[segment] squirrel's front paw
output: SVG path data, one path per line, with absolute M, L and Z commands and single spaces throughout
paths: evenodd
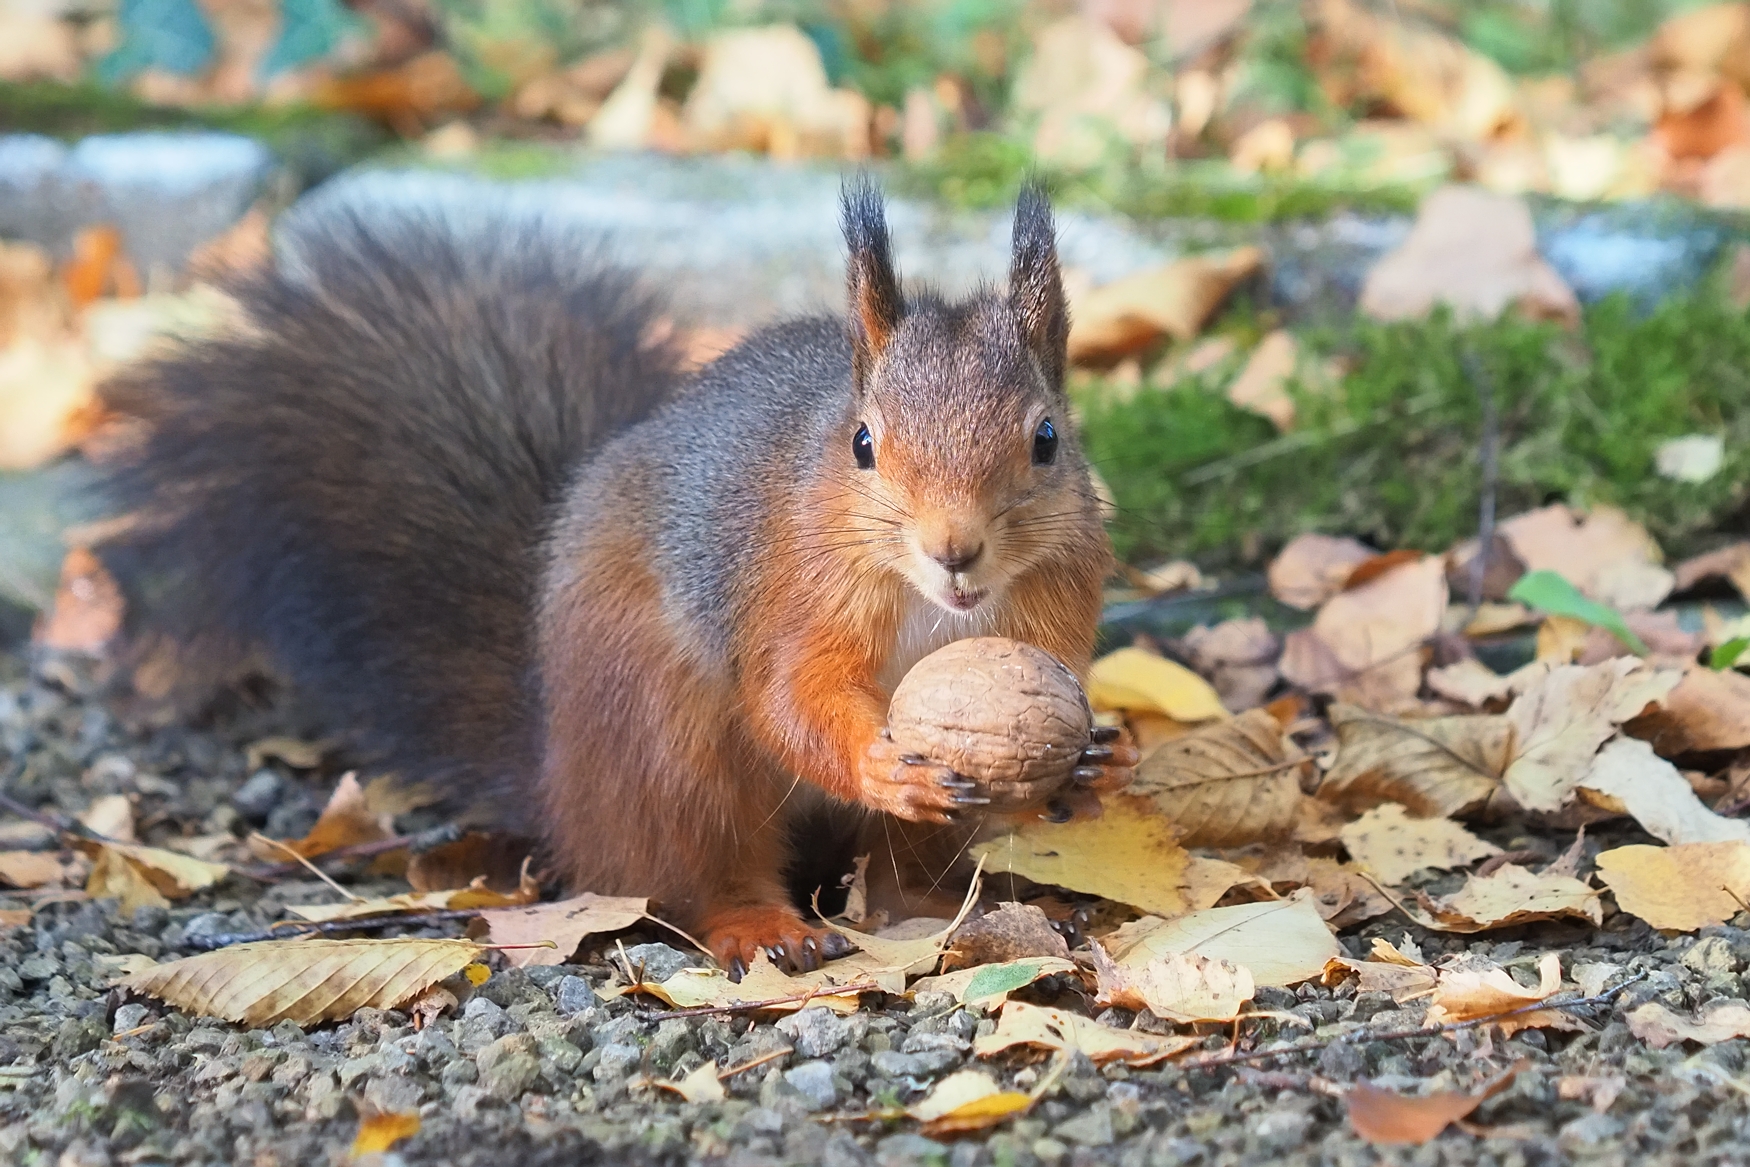
M 1039 815 L 1046 820 L 1061 823 L 1076 818 L 1097 818 L 1101 812 L 1100 796 L 1121 790 L 1132 782 L 1140 754 L 1122 729 L 1114 727 L 1094 727 L 1089 746 L 1081 754 L 1066 786 L 1055 795 Z
M 909 821 L 947 823 L 956 821 L 958 811 L 988 807 L 990 799 L 979 793 L 979 785 L 947 766 L 906 751 L 896 745 L 885 728 L 866 750 L 861 760 L 859 801 L 868 807 Z

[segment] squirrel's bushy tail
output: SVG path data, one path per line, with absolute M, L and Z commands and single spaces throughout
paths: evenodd
M 539 213 L 457 196 L 423 205 L 374 205 L 368 188 L 305 202 L 282 222 L 274 268 L 232 289 L 244 311 L 240 326 L 129 370 L 104 388 L 105 403 L 145 422 L 143 444 L 110 472 L 105 485 L 122 525 L 103 553 L 146 592 L 144 623 L 202 669 L 257 653 L 336 729 L 351 729 L 368 757 L 412 780 L 435 779 L 461 797 L 489 796 L 536 762 L 531 629 L 544 521 L 577 461 L 606 436 L 666 400 L 678 380 L 676 348 L 661 339 L 661 307 L 625 272 L 603 263 L 587 237 Z

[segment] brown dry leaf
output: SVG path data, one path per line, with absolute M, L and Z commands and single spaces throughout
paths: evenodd
M 1033 36 L 1032 50 L 1016 73 L 1009 101 L 1015 118 L 1032 129 L 1032 148 L 1037 158 L 1078 170 L 1101 162 L 1117 142 L 1134 150 L 1159 150 L 1172 127 L 1172 112 L 1153 86 L 1154 70 L 1147 55 L 1123 42 L 1104 22 L 1074 13 L 1048 23 Z
M 422 1124 L 418 1112 L 379 1112 L 367 1113 L 361 1116 L 359 1128 L 349 1153 L 354 1157 L 388 1151 L 398 1142 L 417 1134 Z
M 1288 384 L 1295 374 L 1299 361 L 1299 347 L 1293 335 L 1285 330 L 1278 329 L 1266 335 L 1249 357 L 1244 367 L 1227 389 L 1227 396 L 1232 405 L 1267 417 L 1280 432 L 1293 429 L 1296 413 L 1294 398 L 1288 393 Z
M 1720 549 L 1682 561 L 1674 569 L 1674 590 L 1687 591 L 1706 579 L 1721 578 L 1728 580 L 1742 597 L 1750 598 L 1750 542 L 1739 541 Z M 1746 266 L 1750 268 L 1750 247 L 1741 253 L 1745 258 Z
M 1505 520 L 1498 529 L 1528 571 L 1547 570 L 1559 573 L 1588 597 L 1624 612 L 1655 607 L 1671 591 L 1675 576 L 1660 565 L 1661 551 L 1644 527 L 1616 508 L 1599 506 L 1584 514 L 1558 503 Z
M 284 847 L 307 859 L 345 847 L 393 838 L 393 816 L 373 809 L 354 772 L 348 772 L 341 779 L 317 821 L 303 839 L 283 843 Z M 253 844 L 261 858 L 284 858 L 277 849 Z
M 1648 740 L 1661 755 L 1669 757 L 1692 752 L 1741 749 L 1750 746 L 1750 677 L 1730 669 L 1720 671 L 1694 664 L 1684 672 L 1678 684 L 1662 700 L 1659 708 L 1631 721 L 1626 729 L 1637 737 Z
M 1032 821 L 1000 837 L 974 845 L 968 853 L 985 861 L 986 871 L 1011 873 L 1040 882 L 1100 896 L 1163 915 L 1178 915 L 1193 909 L 1188 889 L 1192 857 L 1177 841 L 1173 825 L 1161 817 L 1151 801 L 1131 794 L 1106 798 L 1104 813 L 1096 819 L 1078 818 L 1062 825 Z
M 1077 967 L 1072 961 L 1053 957 L 1036 957 L 964 968 L 951 972 L 919 979 L 910 986 L 913 992 L 933 991 L 951 993 L 962 1004 L 981 1004 L 987 1008 L 999 1006 L 1008 999 L 1009 994 L 1044 977 L 1075 971 Z
M 446 1012 L 454 1012 L 459 1006 L 458 998 L 441 984 L 432 986 L 405 1007 L 416 1031 L 421 1030 Z
M 1562 1099 L 1585 1101 L 1597 1114 L 1607 1113 L 1626 1086 L 1626 1078 L 1621 1076 L 1597 1076 L 1565 1075 L 1556 1081 L 1558 1097 Z
M 1598 926 L 1602 921 L 1602 910 L 1598 902 L 1599 893 L 1571 876 L 1547 872 L 1537 873 L 1513 864 L 1505 864 L 1487 876 L 1471 875 L 1457 893 L 1437 900 L 1419 892 L 1416 896 L 1427 916 L 1418 922 L 1438 931 L 1472 933 L 1539 920 L 1577 917 Z
M 1738 1000 L 1713 1001 L 1693 1020 L 1678 1015 L 1657 1001 L 1643 1004 L 1629 1013 L 1627 1019 L 1630 1031 L 1655 1049 L 1660 1049 L 1679 1041 L 1693 1041 L 1707 1046 L 1750 1035 L 1750 1005 Z
M 794 1012 L 808 1006 L 824 1006 L 842 1015 L 856 1012 L 859 1007 L 859 994 L 867 988 L 844 992 L 843 986 L 866 984 L 868 978 L 845 972 L 842 961 L 830 962 L 825 968 L 793 977 L 776 968 L 762 951 L 737 983 L 730 980 L 727 974 L 719 969 L 684 968 L 659 984 L 644 983 L 634 986 L 637 991 L 650 994 L 676 1008 L 734 1006 L 740 1009 L 780 1013 Z
M 1225 847 L 1287 837 L 1295 826 L 1302 797 L 1300 781 L 1312 763 L 1282 731 L 1281 725 L 1267 710 L 1253 709 L 1236 717 L 1206 726 L 1160 746 L 1139 765 L 1129 793 L 1150 799 L 1157 814 L 1177 827 L 1181 846 Z
M 1354 974 L 1358 979 L 1358 990 L 1362 992 L 1387 992 L 1399 1004 L 1429 995 L 1434 991 L 1438 977 L 1436 970 L 1425 963 L 1406 934 L 1404 941 L 1414 954 L 1407 953 L 1381 938 L 1375 938 L 1368 958 L 1364 962 L 1336 956 L 1327 964 L 1323 979 L 1327 985 L 1336 985 L 1345 975 Z
M 0 931 L 18 927 L 22 927 L 29 924 L 33 915 L 31 909 L 25 908 L 21 909 L 0 909 Z
M 1080 1051 L 1098 1066 L 1114 1062 L 1134 1067 L 1151 1066 L 1198 1044 L 1200 1038 L 1189 1036 L 1163 1036 L 1135 1030 L 1113 1029 L 1077 1013 L 1010 1000 L 1003 1006 L 995 1032 L 974 1038 L 974 1051 L 977 1057 L 987 1058 L 1020 1045 L 1058 1051 Z
M 135 818 L 132 800 L 125 794 L 101 795 L 92 800 L 78 817 L 78 821 L 90 831 L 114 842 L 135 842 Z
M 1437 695 L 1459 703 L 1481 708 L 1493 702 L 1506 700 L 1512 693 L 1512 681 L 1510 677 L 1499 675 L 1475 658 L 1468 657 L 1451 665 L 1429 670 L 1425 677 L 1426 686 Z
M 169 908 L 169 901 L 138 867 L 132 864 L 116 848 L 100 847 L 94 851 L 94 860 L 86 885 L 86 893 L 95 899 L 112 898 L 119 900 L 122 913 L 130 913 L 142 907 Z
M 1631 845 L 1600 853 L 1597 857 L 1598 877 L 1612 891 L 1620 908 L 1660 930 L 1693 931 L 1704 926 L 1721 924 L 1736 915 L 1750 896 L 1750 844 L 1737 841 L 1669 846 Z
M 1580 307 L 1573 291 L 1539 254 L 1530 210 L 1521 199 L 1472 187 L 1447 186 L 1430 193 L 1420 205 L 1414 227 L 1404 243 L 1384 256 L 1366 275 L 1359 303 L 1360 311 L 1382 321 L 1425 317 L 1438 305 L 1447 305 L 1459 320 L 1492 320 L 1511 307 L 1534 319 L 1578 323 Z
M 870 153 L 870 105 L 855 91 L 831 87 L 818 47 L 796 26 L 780 24 L 765 27 L 733 29 L 716 33 L 705 46 L 698 74 L 681 115 L 691 145 L 696 149 L 758 151 L 778 158 L 819 157 L 862 159 Z
M 1561 991 L 1560 959 L 1556 953 L 1547 953 L 1540 960 L 1538 968 L 1540 983 L 1534 990 L 1521 986 L 1499 966 L 1442 970 L 1426 1016 L 1428 1025 L 1439 1025 L 1493 1016 L 1546 1000 Z M 1576 1017 L 1562 1010 L 1534 1010 L 1501 1019 L 1496 1023 L 1506 1037 L 1526 1028 L 1550 1028 L 1582 1031 L 1587 1027 Z
M 1447 818 L 1410 818 L 1400 804 L 1382 804 L 1343 828 L 1340 839 L 1357 863 L 1373 872 L 1384 884 L 1402 884 L 1418 871 L 1430 868 L 1444 870 L 1464 867 L 1501 851 Z
M 1210 680 L 1224 708 L 1241 711 L 1262 705 L 1278 678 L 1276 663 L 1282 644 L 1261 617 L 1226 620 L 1212 627 L 1199 625 L 1185 635 L 1183 643 L 1197 671 Z
M 64 558 L 52 608 L 44 615 L 33 632 L 33 642 L 39 647 L 51 650 L 100 655 L 120 631 L 125 609 L 125 602 L 119 586 L 97 557 L 86 548 L 74 547 Z
M 1378 715 L 1355 706 L 1340 703 L 1330 706 L 1329 717 L 1341 743 L 1337 758 L 1320 787 L 1319 799 L 1357 809 L 1389 801 L 1403 804 L 1414 814 L 1427 817 L 1464 814 L 1481 810 L 1502 797 L 1501 777 L 1510 761 L 1513 744 L 1512 725 L 1505 716 L 1485 715 L 1405 720 Z
M 1004 963 L 1030 957 L 1053 957 L 1066 960 L 1070 954 L 1066 941 L 1053 927 L 1044 912 L 1036 906 L 1005 902 L 998 905 L 996 910 L 967 921 L 952 934 L 951 945 L 943 959 L 943 970 Z
M 1302 534 L 1290 541 L 1270 564 L 1267 573 L 1270 592 L 1278 600 L 1292 607 L 1308 610 L 1315 608 L 1340 591 L 1355 568 L 1376 556 L 1377 552 L 1355 539 L 1317 534 Z
M 716 1060 L 710 1060 L 696 1068 L 685 1077 L 680 1079 L 654 1082 L 656 1086 L 679 1094 L 686 1102 L 698 1104 L 722 1102 L 727 1096 L 718 1073 Z
M 620 931 L 631 926 L 647 915 L 648 901 L 642 897 L 614 897 L 585 893 L 568 899 L 524 908 L 504 908 L 482 912 L 490 943 L 507 945 L 555 942 L 554 948 L 511 949 L 503 954 L 513 968 L 561 964 L 568 960 L 586 936 Z
M 22 851 L 0 851 L 0 882 L 15 888 L 30 889 L 56 884 L 69 886 L 83 877 L 82 866 L 65 853 Z
M 1579 792 L 1585 804 L 1632 816 L 1650 834 L 1670 844 L 1722 842 L 1737 840 L 1750 842 L 1750 823 L 1721 816 L 1706 807 L 1683 775 L 1669 762 L 1656 756 L 1648 743 L 1632 738 L 1617 738 L 1604 746 L 1579 784 Z
M 337 904 L 303 905 L 287 905 L 286 910 L 305 920 L 320 922 L 393 914 L 470 909 L 496 909 L 532 904 L 540 898 L 540 884 L 527 874 L 526 863 L 522 881 L 516 890 L 506 893 L 493 890 L 486 885 L 486 877 L 480 876 L 468 887 L 423 893 L 405 893 L 393 896 L 354 900 Z
M 1385 712 L 1413 702 L 1422 680 L 1422 644 L 1440 631 L 1446 610 L 1448 593 L 1443 559 L 1429 555 L 1417 561 L 1392 564 L 1384 573 L 1351 585 L 1322 605 L 1311 626 L 1288 635 L 1280 665 L 1283 677 L 1309 691 L 1336 694 L 1340 699 Z
M 231 873 L 229 867 L 164 849 L 125 843 L 103 844 L 74 839 L 73 845 L 91 857 L 93 865 L 85 890 L 95 898 L 120 897 L 126 912 L 140 905 L 167 906 L 167 899 L 181 898 L 217 884 Z
M 923 1124 L 921 1129 L 927 1138 L 984 1130 L 1028 1109 L 1035 1099 L 1029 1094 L 1002 1090 L 989 1075 L 980 1070 L 966 1069 L 950 1075 L 937 1083 L 923 1099 L 908 1108 L 906 1113 Z
M 1330 958 L 1342 952 L 1306 892 L 1289 899 L 1206 909 L 1170 919 L 1148 917 L 1128 923 L 1101 940 L 1105 950 L 1119 965 L 1139 968 L 1171 953 L 1194 953 L 1248 969 L 1258 986 L 1283 986 L 1318 977 Z
M 1234 1020 L 1255 992 L 1251 971 L 1226 961 L 1185 952 L 1171 952 L 1142 966 L 1118 964 L 1096 940 L 1090 948 L 1097 981 L 1097 1003 L 1135 1010 L 1147 1009 L 1163 1019 L 1180 1023 Z
M 285 736 L 271 736 L 251 742 L 246 750 L 246 767 L 252 771 L 273 760 L 280 761 L 290 768 L 303 770 L 314 769 L 320 766 L 330 747 L 328 743 Z
M 1647 705 L 1662 700 L 1678 682 L 1680 673 L 1650 669 L 1634 657 L 1622 657 L 1592 666 L 1558 665 L 1527 685 L 1504 715 L 1514 728 L 1513 758 L 1502 775 L 1506 791 L 1525 809 L 1554 812 L 1569 802 L 1601 745 L 1616 733 L 1618 725 L 1640 714 Z
M 1273 849 L 1262 858 L 1241 859 L 1239 865 L 1267 883 L 1277 892 L 1285 893 L 1304 886 L 1310 891 L 1320 916 L 1335 930 L 1350 927 L 1393 910 L 1394 905 L 1357 869 L 1328 858 L 1306 856 L 1296 844 Z
M 1142 351 L 1166 336 L 1185 341 L 1195 336 L 1236 285 L 1261 270 L 1264 258 L 1261 249 L 1249 246 L 1222 253 L 1194 256 L 1133 274 L 1073 298 L 1069 358 L 1079 364 L 1107 364 Z
M 871 981 L 884 991 L 895 994 L 904 993 L 907 979 L 935 971 L 959 921 L 954 921 L 939 930 L 920 920 L 908 922 L 903 921 L 884 929 L 885 936 L 856 931 L 830 922 L 826 925 L 854 943 L 859 951 L 829 962 L 820 970 L 830 983 L 841 985 Z M 907 923 L 929 927 L 923 936 L 906 928 Z
M 156 966 L 128 976 L 122 983 L 130 990 L 158 998 L 193 1014 L 219 1017 L 254 1028 L 266 1028 L 286 1019 L 306 1027 L 321 1021 L 347 1018 L 362 1007 L 393 1009 L 458 972 L 482 953 L 482 947 L 467 941 L 442 939 L 346 940 L 311 939 L 244 944 Z
M 1351 1128 L 1366 1141 L 1376 1145 L 1413 1145 L 1425 1143 L 1439 1135 L 1449 1125 L 1468 1116 L 1485 1100 L 1509 1084 L 1517 1070 L 1510 1069 L 1500 1078 L 1474 1093 L 1444 1092 L 1416 1096 L 1400 1094 L 1361 1082 L 1351 1087 L 1345 1097 L 1345 1108 Z

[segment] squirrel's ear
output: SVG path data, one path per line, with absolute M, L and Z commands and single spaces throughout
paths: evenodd
M 1066 359 L 1069 318 L 1056 249 L 1054 221 L 1049 201 L 1041 185 L 1031 182 L 1024 186 L 1018 199 L 1013 228 L 1009 296 L 1026 341 L 1054 389 L 1062 388 Z
M 903 312 L 903 302 L 893 265 L 882 195 L 866 174 L 845 186 L 841 197 L 844 234 L 848 248 L 849 331 L 852 344 L 853 372 L 856 383 L 861 386 L 868 371 L 900 325 Z

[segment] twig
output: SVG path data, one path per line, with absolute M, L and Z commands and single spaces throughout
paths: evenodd
M 1476 390 L 1481 408 L 1481 430 L 1479 452 L 1481 479 L 1478 530 L 1478 551 L 1470 571 L 1469 605 L 1474 612 L 1482 602 L 1485 577 L 1495 534 L 1498 467 L 1499 421 L 1491 377 L 1474 351 L 1467 346 L 1461 352 L 1461 361 Z
M 1511 1017 L 1546 1010 L 1566 1011 L 1586 1008 L 1607 1003 L 1626 988 L 1646 978 L 1647 972 L 1642 972 L 1597 995 L 1564 1001 L 1551 998 L 1490 1015 L 1416 1029 L 1374 1033 L 1363 1030 L 1321 1039 L 1311 1039 L 1273 1048 L 1239 1052 L 1230 1052 L 1174 1063 L 1179 1069 L 1201 1069 L 1268 1059 L 1272 1057 L 1319 1051 L 1332 1046 L 1364 1042 L 1405 1040 L 1437 1036 L 1492 1024 Z
M 269 845 L 293 856 L 298 864 L 306 868 L 319 879 L 350 902 L 356 903 L 362 902 L 364 898 L 341 886 L 306 857 L 300 854 L 290 846 L 282 841 L 270 839 L 259 832 L 252 832 L 250 838 Z
M 283 920 L 263 931 L 244 933 L 219 933 L 186 938 L 182 947 L 203 950 L 212 950 L 239 944 L 287 938 L 289 932 L 298 928 L 297 937 L 388 928 L 403 924 L 421 926 L 434 921 L 471 919 L 480 915 L 483 909 L 448 909 L 422 912 L 401 912 L 368 917 L 327 921 Z
M 424 832 L 341 847 L 311 858 L 319 863 L 340 860 L 372 857 L 406 848 L 416 854 L 459 839 L 462 831 L 456 824 L 447 824 Z M 239 873 L 261 882 L 270 882 L 298 872 L 302 868 L 299 863 L 288 862 L 248 868 L 238 869 Z
M 120 841 L 94 831 L 74 819 L 37 810 L 19 802 L 7 794 L 0 793 L 0 809 L 34 822 L 61 835 L 69 835 L 91 842 L 103 844 L 116 844 Z M 10 785 L 10 779 L 5 784 Z
M 742 1064 L 719 1072 L 718 1077 L 719 1081 L 724 1081 L 731 1077 L 778 1059 L 794 1052 L 793 1047 L 782 1047 Z
M 723 1005 L 703 1005 L 641 1014 L 642 1019 L 652 1021 L 716 1015 L 729 1015 L 737 1013 L 757 1011 L 778 1006 L 794 1004 L 804 1006 L 812 1000 L 880 990 L 880 986 L 872 982 L 860 982 L 841 986 L 820 986 L 805 993 L 778 998 L 747 1002 L 735 1002 Z

